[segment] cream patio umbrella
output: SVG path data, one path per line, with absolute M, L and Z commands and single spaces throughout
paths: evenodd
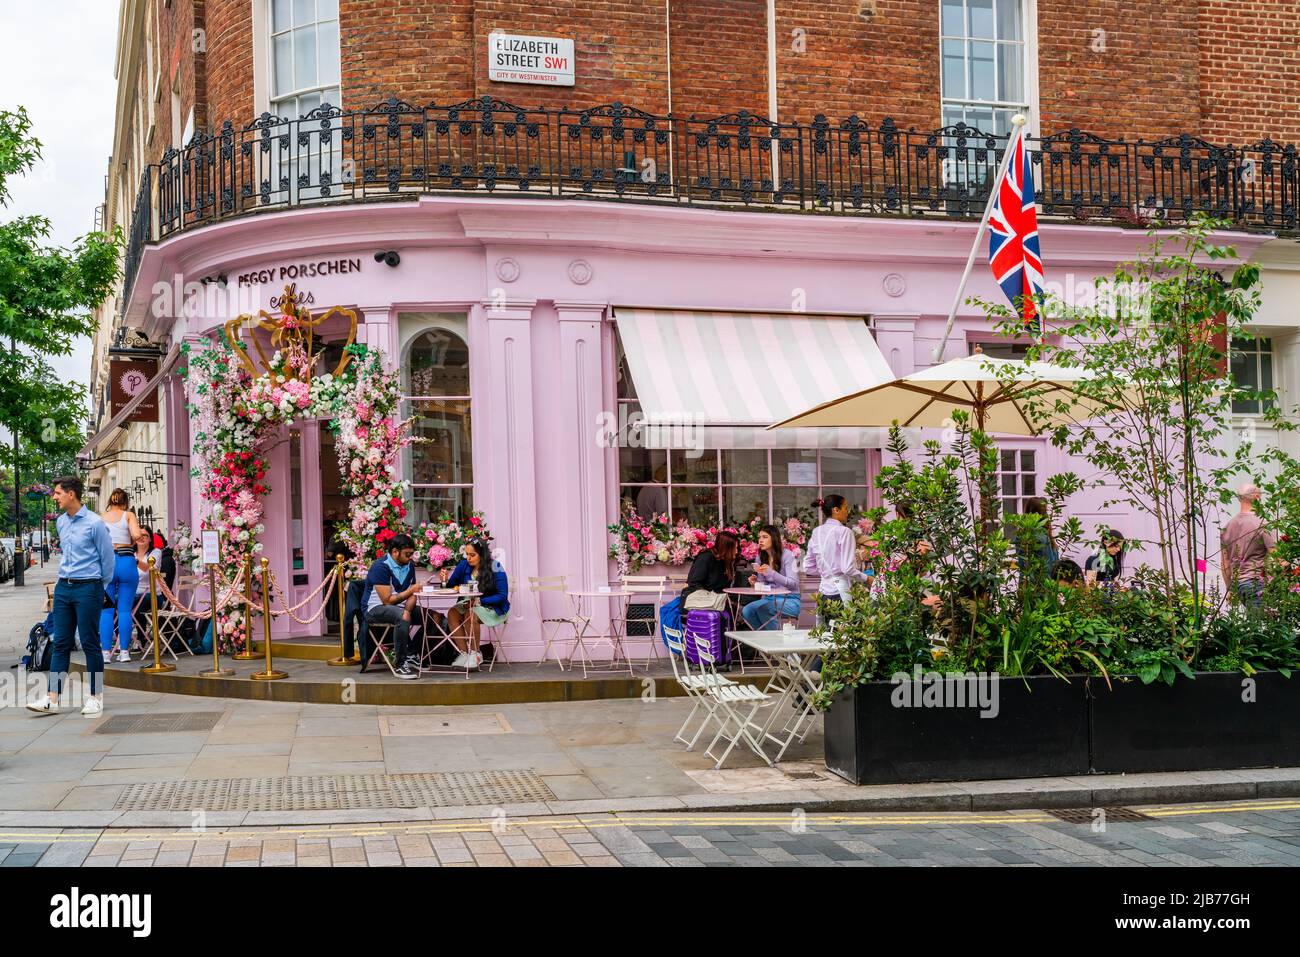
M 1032 435 L 1053 424 L 1085 420 L 1105 412 L 1111 406 L 1077 395 L 1075 385 L 1090 375 L 1087 370 L 983 355 L 977 348 L 976 353 L 920 370 L 901 378 L 829 401 L 775 424 L 768 428 L 851 426 L 890 426 L 895 420 L 903 427 L 945 427 L 956 410 L 969 412 L 973 427 L 988 433 Z M 1031 423 L 1025 400 L 1038 400 L 1040 412 Z M 1070 402 L 1070 409 L 1061 415 L 1053 408 L 1057 398 Z

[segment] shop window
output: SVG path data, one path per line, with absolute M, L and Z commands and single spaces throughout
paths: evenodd
M 1256 337 L 1235 337 L 1231 352 L 1231 374 L 1233 382 L 1239 387 L 1257 391 L 1272 391 L 1274 387 L 1272 339 Z M 1244 399 L 1232 401 L 1233 414 L 1258 414 L 1273 407 L 1273 400 Z
M 413 417 L 413 436 L 424 441 L 412 444 L 410 455 L 413 507 L 410 521 L 413 526 L 445 512 L 465 519 L 473 509 L 473 489 L 469 360 L 468 349 L 463 339 L 454 332 L 443 329 L 431 329 L 419 334 L 411 344 L 402 370 L 408 408 L 406 414 Z
M 683 518 L 695 527 L 745 524 L 756 518 L 777 522 L 792 516 L 813 524 L 820 520 L 812 504 L 818 497 L 836 492 L 845 496 L 854 513 L 867 509 L 870 484 L 866 449 L 813 449 L 716 448 L 700 450 L 645 448 L 640 444 L 646 433 L 637 426 L 641 411 L 620 341 L 616 339 L 616 399 L 618 403 L 620 510 L 633 509 L 644 519 L 667 512 L 673 522 Z
M 755 519 L 778 520 L 794 516 L 806 521 L 815 521 L 814 499 L 834 492 L 844 495 L 855 513 L 867 509 L 869 488 L 867 450 L 707 449 L 702 451 L 623 448 L 619 449 L 621 501 L 623 508 L 631 507 L 644 519 L 667 511 L 673 521 L 683 517 L 694 526 L 716 525 L 720 519 L 727 525 L 745 524 Z
M 977 344 L 982 354 L 989 357 L 1022 361 L 1026 359 L 1029 349 L 1029 343 L 1002 340 L 1004 341 L 976 342 L 968 343 L 968 355 L 974 355 Z

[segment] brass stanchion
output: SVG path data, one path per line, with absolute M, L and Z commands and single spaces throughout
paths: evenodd
M 216 678 L 233 676 L 235 672 L 231 669 L 223 669 L 220 664 L 219 649 L 219 643 L 217 633 L 217 588 L 215 578 L 215 565 L 210 564 L 207 568 L 208 572 L 210 591 L 210 612 L 209 623 L 212 642 L 213 666 L 211 670 L 201 672 L 200 676 L 207 678 Z
M 340 657 L 328 660 L 328 664 L 332 666 L 346 666 L 359 663 L 353 659 L 347 656 L 344 641 L 344 633 L 346 617 L 345 570 L 345 561 L 342 555 L 337 555 L 336 560 L 336 586 L 339 596 L 338 602 L 340 631 Z
M 246 591 L 246 640 L 244 649 L 231 656 L 235 660 L 255 660 L 256 656 L 252 649 L 252 630 L 251 621 L 253 610 L 253 560 L 251 554 L 246 561 L 247 586 Z
M 266 670 L 262 672 L 254 672 L 249 677 L 255 680 L 274 680 L 288 677 L 288 672 L 273 669 L 270 624 L 269 599 L 269 561 L 264 556 L 261 561 L 262 609 Z
M 148 674 L 160 674 L 173 672 L 177 667 L 173 664 L 161 662 L 161 643 L 159 634 L 156 579 L 157 572 L 155 568 L 156 559 L 151 555 L 148 560 L 148 570 L 150 587 L 151 621 L 154 656 L 154 665 L 141 667 L 141 672 Z

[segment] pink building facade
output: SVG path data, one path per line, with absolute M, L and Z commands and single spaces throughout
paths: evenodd
M 123 320 L 158 341 L 202 347 L 239 308 L 265 308 L 292 281 L 318 311 L 338 304 L 358 311 L 358 340 L 382 348 L 402 372 L 420 433 L 435 440 L 410 454 L 402 467 L 413 482 L 411 517 L 468 506 L 485 513 L 511 581 L 513 612 L 505 636 L 511 659 L 537 658 L 543 640 L 527 578 L 565 574 L 571 586 L 599 586 L 616 579 L 606 527 L 651 484 L 649 499 L 702 519 L 712 506 L 725 522 L 735 502 L 765 503 L 774 517 L 802 510 L 822 491 L 846 490 L 859 505 L 875 504 L 882 432 L 804 436 L 805 446 L 751 427 L 732 429 L 720 452 L 710 445 L 694 459 L 616 445 L 607 433 L 628 401 L 627 374 L 620 375 L 619 311 L 671 310 L 679 316 L 777 317 L 792 323 L 830 318 L 865 323 L 888 373 L 899 377 L 931 363 L 975 231 L 975 223 L 722 210 L 576 200 L 432 195 L 408 202 L 332 205 L 247 216 L 186 231 L 145 247 Z M 272 451 L 264 552 L 291 595 L 306 597 L 322 580 L 328 521 L 346 507 L 333 486 L 331 440 L 323 423 L 301 423 Z M 1041 231 L 1048 280 L 1068 287 L 1110 272 L 1149 242 L 1144 230 L 1045 222 Z M 1072 460 L 1040 438 L 1000 439 L 1010 508 L 1041 489 L 1048 476 L 1070 468 L 1091 479 L 1086 463 Z M 963 305 L 943 358 L 1007 347 L 979 313 Z M 174 372 L 161 382 L 168 451 L 187 455 L 191 444 L 180 379 Z M 1103 491 L 1078 495 L 1070 509 L 1090 531 L 1101 522 L 1139 538 L 1152 534 L 1135 516 L 1102 509 Z M 167 489 L 170 522 L 202 518 L 196 481 L 174 473 Z M 163 291 L 205 280 L 229 294 L 188 313 Z M 805 359 L 774 338 L 760 375 L 778 380 Z M 967 293 L 995 302 L 1000 293 L 978 259 Z M 1244 259 L 1269 237 L 1234 233 L 1230 238 Z M 276 620 L 283 635 L 307 635 L 323 629 Z M 882 379 L 882 368 L 860 368 L 860 389 Z M 397 252 L 397 265 L 375 260 L 380 252 Z M 680 362 L 707 365 L 712 357 L 693 354 Z M 690 349 L 709 350 L 700 337 Z

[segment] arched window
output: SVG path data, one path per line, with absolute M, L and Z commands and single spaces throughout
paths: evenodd
M 472 452 L 468 347 L 464 340 L 453 331 L 434 327 L 421 333 L 410 343 L 403 369 L 404 385 L 413 418 L 413 436 L 424 441 L 412 445 L 410 456 L 413 506 L 409 521 L 413 526 L 446 512 L 458 518 L 467 518 L 472 508 Z

